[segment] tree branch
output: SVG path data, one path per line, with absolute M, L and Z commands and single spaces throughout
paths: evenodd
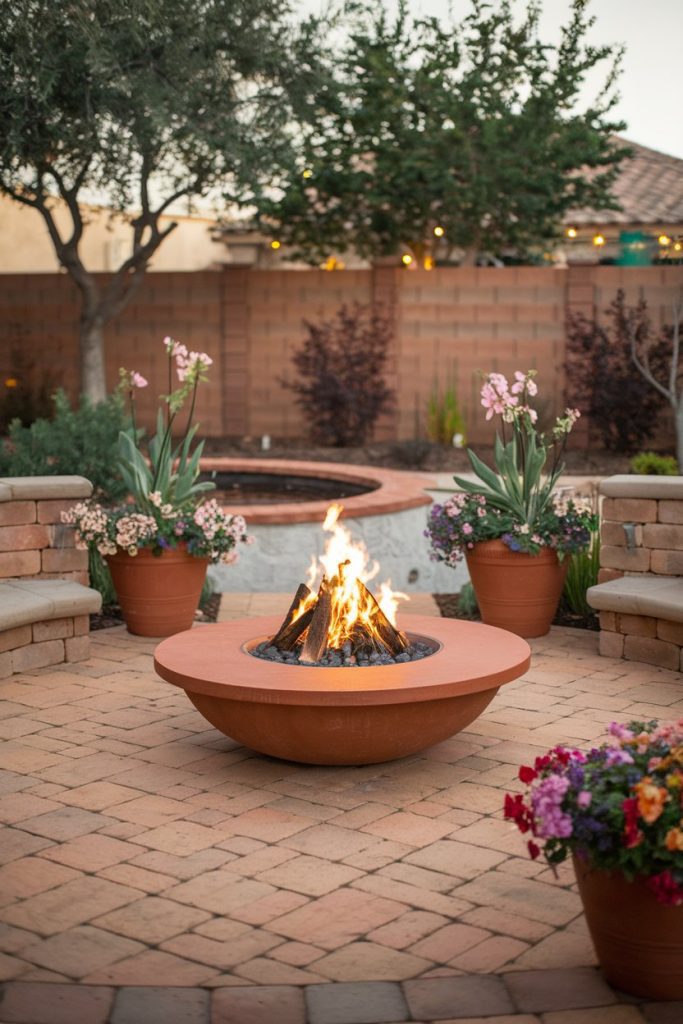
M 626 325 L 626 330 L 629 338 L 631 357 L 636 367 L 650 385 L 654 387 L 675 409 L 676 405 L 676 398 L 675 391 L 671 391 L 663 386 L 654 376 L 651 371 L 646 349 L 643 360 L 641 360 L 637 352 L 636 341 L 636 334 L 631 323 Z

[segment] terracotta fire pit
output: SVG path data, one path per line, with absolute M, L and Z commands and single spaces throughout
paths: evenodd
M 400 625 L 410 638 L 432 645 L 435 653 L 419 661 L 382 666 L 339 668 L 279 664 L 254 657 L 248 652 L 276 632 L 281 620 L 274 618 L 246 619 L 196 628 L 165 639 L 155 650 L 155 669 L 163 679 L 184 689 L 199 712 L 221 732 L 256 751 L 286 760 L 323 765 L 354 765 L 383 762 L 411 754 L 448 738 L 475 720 L 494 697 L 500 685 L 520 677 L 530 665 L 530 647 L 523 639 L 497 628 L 459 620 L 405 615 Z

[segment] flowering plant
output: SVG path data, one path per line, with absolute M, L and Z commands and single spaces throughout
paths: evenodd
M 501 373 L 486 374 L 481 391 L 481 403 L 487 410 L 486 419 L 500 414 L 502 434 L 496 436 L 494 451 L 494 471 L 468 449 L 468 456 L 477 480 L 473 481 L 456 476 L 455 481 L 462 490 L 444 503 L 432 505 L 426 535 L 431 541 L 433 558 L 453 566 L 476 542 L 500 538 L 511 550 L 537 554 L 544 546 L 556 549 L 559 557 L 587 548 L 597 519 L 590 509 L 577 507 L 572 501 L 562 502 L 554 491 L 563 469 L 561 458 L 568 435 L 579 415 L 577 410 L 567 409 L 564 416 L 558 418 L 549 436 L 536 432 L 537 413 L 529 404 L 529 399 L 537 394 L 534 369 L 524 373 L 516 371 L 512 386 Z M 544 475 L 546 464 L 550 457 L 550 470 Z
M 551 866 L 563 862 L 571 851 L 596 870 L 619 871 L 629 880 L 642 875 L 659 902 L 673 906 L 683 905 L 683 718 L 676 722 L 659 725 L 654 721 L 610 724 L 610 741 L 587 753 L 558 746 L 535 760 L 534 766 L 521 766 L 518 776 L 529 788 L 528 794 L 505 795 L 504 817 L 514 821 L 522 833 L 531 833 L 528 849 L 532 859 L 542 852 L 535 839 L 544 840 L 544 854 Z
M 200 504 L 202 496 L 216 485 L 198 480 L 203 441 L 191 450 L 198 425 L 192 423 L 198 386 L 205 381 L 212 359 L 204 353 L 191 352 L 170 337 L 164 340 L 169 366 L 169 394 L 162 397 L 167 408 L 158 410 L 156 434 L 150 439 L 146 454 L 141 448 L 135 413 L 135 393 L 149 383 L 138 372 L 120 369 L 120 387 L 130 396 L 131 430 L 119 434 L 118 463 L 130 495 L 126 503 L 108 508 L 94 502 L 81 502 L 62 514 L 62 521 L 76 527 L 76 546 L 96 551 L 104 558 L 122 549 L 133 557 L 140 548 L 151 548 L 155 555 L 184 543 L 190 554 L 217 562 L 236 561 L 235 546 L 241 542 L 250 542 L 243 517 L 226 514 L 214 499 Z M 173 444 L 173 426 L 189 397 L 190 409 L 180 441 Z M 172 390 L 172 373 L 174 366 L 180 386 Z

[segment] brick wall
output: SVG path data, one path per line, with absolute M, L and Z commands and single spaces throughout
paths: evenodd
M 453 380 L 466 418 L 469 440 L 479 444 L 492 438 L 477 402 L 477 370 L 537 367 L 548 416 L 562 408 L 565 319 L 569 311 L 591 314 L 606 307 L 621 286 L 632 303 L 643 293 L 655 323 L 671 319 L 670 302 L 683 280 L 680 267 L 622 268 L 613 267 L 531 268 L 439 268 L 431 272 L 380 266 L 372 270 L 329 273 L 322 271 L 266 271 L 236 267 L 197 273 L 156 273 L 146 277 L 136 299 L 106 331 L 108 383 L 115 385 L 119 365 L 137 369 L 152 382 L 140 396 L 141 419 L 150 426 L 158 395 L 168 390 L 162 338 L 170 333 L 192 348 L 208 351 L 215 361 L 210 384 L 201 389 L 198 410 L 204 436 L 303 436 L 304 424 L 290 392 L 282 388 L 279 379 L 292 373 L 290 358 L 305 336 L 301 321 L 332 317 L 343 303 L 377 304 L 393 319 L 396 333 L 386 376 L 397 395 L 397 407 L 378 424 L 377 438 L 413 438 L 417 419 L 423 422 L 427 403 L 436 381 L 444 388 Z M 12 372 L 11 351 L 15 345 L 35 360 L 37 374 L 45 371 L 74 395 L 78 389 L 78 296 L 67 275 L 0 275 L 0 373 L 3 379 Z
M 78 499 L 72 497 L 64 499 L 49 499 L 0 501 L 0 580 L 9 578 L 70 580 L 89 586 L 87 551 L 77 550 L 74 545 L 74 530 L 61 525 L 61 512 L 73 506 Z
M 601 539 L 601 565 L 599 583 L 626 575 L 650 573 L 667 576 L 683 576 L 683 500 L 660 499 L 643 497 L 606 497 L 602 504 Z M 624 523 L 633 525 L 633 546 L 628 546 Z

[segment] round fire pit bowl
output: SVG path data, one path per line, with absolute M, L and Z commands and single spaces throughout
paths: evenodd
M 355 667 L 311 667 L 266 661 L 249 652 L 276 632 L 281 620 L 275 617 L 244 619 L 196 628 L 165 639 L 155 650 L 155 669 L 163 679 L 183 689 L 204 718 L 224 734 L 254 750 L 281 759 L 319 765 L 360 765 L 387 761 L 415 753 L 455 734 L 476 719 L 493 699 L 500 685 L 520 677 L 530 665 L 530 647 L 522 638 L 497 628 L 461 620 L 403 615 L 398 625 L 411 638 L 433 647 L 434 653 L 419 661 L 381 666 Z

